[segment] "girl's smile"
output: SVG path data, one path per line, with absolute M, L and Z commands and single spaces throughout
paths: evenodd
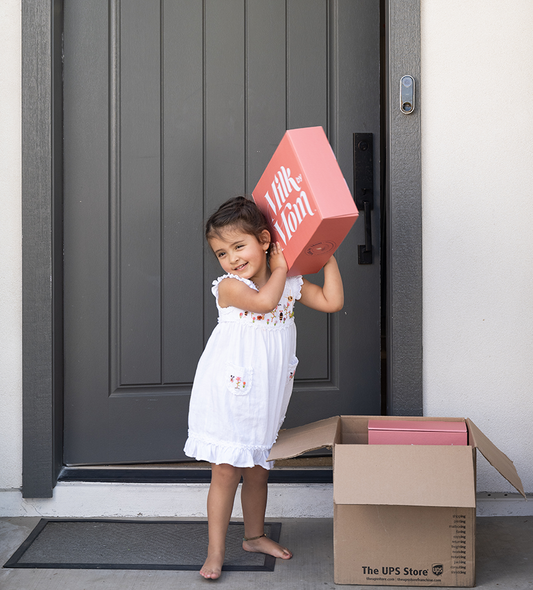
M 264 241 L 260 241 L 256 236 L 244 232 L 237 227 L 231 227 L 222 231 L 216 236 L 209 239 L 209 243 L 224 271 L 251 280 L 260 288 L 268 278 L 269 274 L 266 253 L 270 244 L 270 233 L 265 230 L 261 236 Z

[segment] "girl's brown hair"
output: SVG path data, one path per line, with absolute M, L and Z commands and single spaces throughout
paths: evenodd
M 215 213 L 210 216 L 206 223 L 205 234 L 207 239 L 220 236 L 222 230 L 229 227 L 234 227 L 239 229 L 248 234 L 253 235 L 261 242 L 263 241 L 261 234 L 265 230 L 271 232 L 267 218 L 257 206 L 254 201 L 243 196 L 237 196 L 223 203 Z

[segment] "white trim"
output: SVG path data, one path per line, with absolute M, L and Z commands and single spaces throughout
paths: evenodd
M 53 498 L 35 499 L 22 498 L 21 490 L 6 491 L 0 492 L 0 517 L 31 516 L 54 517 L 107 518 L 149 517 L 154 518 L 177 517 L 206 517 L 206 503 L 209 484 L 134 484 L 112 483 L 75 483 L 62 482 L 57 484 Z M 332 484 L 270 484 L 267 511 L 267 517 L 276 518 L 329 518 L 333 516 L 333 499 Z M 240 487 L 236 497 L 233 517 L 242 517 L 240 505 Z
M 206 505 L 208 484 L 132 484 L 110 483 L 61 483 L 56 486 L 53 499 L 23 499 L 20 490 L 0 491 L 0 517 L 30 516 L 76 518 L 130 518 L 134 517 L 155 518 L 181 517 L 206 518 Z M 267 518 L 333 518 L 333 484 L 270 484 L 267 512 Z M 533 501 L 526 502 L 520 494 L 488 493 L 477 493 L 477 516 L 533 516 Z M 237 518 L 242 516 L 238 489 L 233 516 Z M 528 499 L 533 499 L 531 494 Z
M 528 502 L 519 493 L 491 493 L 483 492 L 477 494 L 477 516 L 533 516 L 533 494 L 526 494 Z

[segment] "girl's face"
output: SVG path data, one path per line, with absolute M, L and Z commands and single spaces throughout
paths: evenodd
M 267 258 L 266 253 L 270 244 L 270 233 L 265 229 L 260 236 L 262 241 L 258 240 L 255 236 L 244 232 L 236 227 L 230 227 L 221 231 L 219 236 L 210 238 L 209 243 L 223 270 L 234 275 L 251 280 L 255 283 L 261 283 L 267 278 L 268 272 Z

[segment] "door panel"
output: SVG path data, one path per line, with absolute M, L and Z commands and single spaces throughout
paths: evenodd
M 197 361 L 216 322 L 216 309 L 209 285 L 221 272 L 203 237 L 203 219 L 228 197 L 252 190 L 287 128 L 323 125 L 348 182 L 352 188 L 352 132 L 374 132 L 375 179 L 379 179 L 379 11 L 374 0 L 328 2 L 324 0 L 126 0 L 69 0 L 65 2 L 64 60 L 65 410 L 65 463 L 72 464 L 180 461 L 187 428 L 188 399 Z M 374 265 L 357 265 L 357 244 L 364 242 L 362 223 L 357 223 L 337 253 L 347 291 L 344 311 L 329 316 L 297 306 L 299 371 L 285 426 L 291 426 L 339 413 L 380 413 L 379 185 L 376 181 L 373 217 Z

